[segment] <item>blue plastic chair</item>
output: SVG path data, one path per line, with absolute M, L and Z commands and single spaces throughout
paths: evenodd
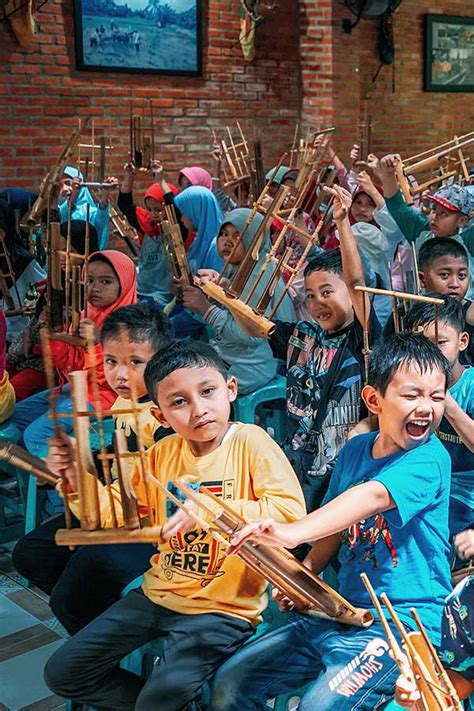
M 234 419 L 240 422 L 252 424 L 256 422 L 256 411 L 259 406 L 268 403 L 273 403 L 278 400 L 285 401 L 285 405 L 281 408 L 273 407 L 264 409 L 260 416 L 260 424 L 265 428 L 272 428 L 274 432 L 274 438 L 279 444 L 285 440 L 286 434 L 286 378 L 280 375 L 276 375 L 268 384 L 253 392 L 245 395 L 238 396 L 233 405 Z
M 26 480 L 21 471 L 16 467 L 6 462 L 2 461 L 0 465 L 3 471 L 15 476 L 17 481 L 20 493 L 20 501 L 16 498 L 10 496 L 6 493 L 0 493 L 0 543 L 5 543 L 13 541 L 23 535 L 24 527 L 23 521 L 26 496 Z M 20 432 L 14 423 L 6 423 L 0 426 L 0 444 L 17 443 L 21 438 Z

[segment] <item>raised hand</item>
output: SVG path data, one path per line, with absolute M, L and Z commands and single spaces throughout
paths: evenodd
M 198 287 L 187 285 L 182 286 L 182 302 L 184 306 L 202 315 L 208 310 L 210 303 L 202 291 Z
M 164 178 L 164 168 L 161 162 L 157 160 L 152 160 L 150 164 L 150 171 L 157 182 L 158 182 Z
M 474 558 L 474 529 L 469 529 L 457 534 L 454 538 L 454 544 L 457 552 L 460 557 L 467 560 Z
M 79 331 L 79 336 L 89 342 L 91 341 L 95 344 L 99 343 L 99 333 L 95 323 L 90 319 L 84 318 L 80 320 Z
M 67 493 L 69 493 L 77 491 L 77 476 L 75 452 L 75 440 L 71 438 L 63 431 L 59 430 L 58 434 L 48 440 L 48 453 L 46 462 L 50 470 L 59 477 L 65 476 L 67 485 Z
M 325 186 L 323 187 L 324 191 L 333 196 L 334 200 L 333 219 L 337 222 L 347 219 L 352 202 L 352 196 L 350 192 L 340 186 L 335 185 L 331 187 Z
M 380 172 L 383 178 L 388 177 L 392 177 L 395 175 L 398 164 L 401 162 L 401 158 L 399 154 L 388 154 L 381 159 L 379 164 Z

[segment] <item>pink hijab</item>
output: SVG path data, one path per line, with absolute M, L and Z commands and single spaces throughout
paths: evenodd
M 179 175 L 183 175 L 188 179 L 193 186 L 200 186 L 208 188 L 210 191 L 213 188 L 212 177 L 208 171 L 203 168 L 196 166 L 192 166 L 190 167 L 185 167 L 180 171 Z M 178 177 L 178 183 L 179 181 L 179 176 Z

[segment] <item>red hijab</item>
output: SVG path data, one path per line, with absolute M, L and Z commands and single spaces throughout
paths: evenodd
M 98 255 L 111 264 L 120 282 L 120 292 L 118 298 L 111 304 L 105 308 L 95 307 L 88 303 L 87 309 L 87 318 L 93 320 L 99 330 L 100 330 L 107 316 L 118 308 L 136 303 L 137 299 L 136 288 L 136 267 L 132 260 L 125 254 L 116 250 L 103 250 L 92 254 L 91 258 Z
M 161 234 L 161 226 L 153 221 L 148 211 L 142 207 L 136 207 L 136 216 L 143 234 L 144 235 L 156 236 Z M 148 189 L 144 195 L 144 200 L 145 202 L 147 197 L 151 197 L 160 202 L 164 203 L 164 193 L 158 183 L 153 183 Z M 173 184 L 168 183 L 171 192 L 175 195 L 177 195 L 179 191 Z

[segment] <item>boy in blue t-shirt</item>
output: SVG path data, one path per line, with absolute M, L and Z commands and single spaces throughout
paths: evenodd
M 362 571 L 368 575 L 377 593 L 386 592 L 400 617 L 408 627 L 413 623 L 408 609 L 415 606 L 435 645 L 440 643 L 440 627 L 444 601 L 450 590 L 448 514 L 450 468 L 449 455 L 434 434 L 442 418 L 450 369 L 447 360 L 429 340 L 419 334 L 397 334 L 379 343 L 373 351 L 368 382 L 362 394 L 368 409 L 379 417 L 379 431 L 355 437 L 340 452 L 322 508 L 291 524 L 277 524 L 272 519 L 247 525 L 234 537 L 230 552 L 234 552 L 245 539 L 290 549 L 304 542 L 316 541 L 305 562 L 317 575 L 338 551 L 339 566 L 339 592 L 357 607 L 371 608 L 370 598 L 360 578 Z M 222 666 L 215 679 L 211 711 L 255 711 L 269 698 L 307 686 L 301 700 L 300 711 L 326 710 L 373 709 L 393 697 L 398 671 L 379 621 L 368 628 L 359 628 L 298 613 L 288 624 L 248 645 Z
M 433 304 L 417 303 L 412 306 L 406 317 L 406 328 L 413 331 L 422 328 L 425 336 L 437 345 L 450 363 L 452 373 L 446 398 L 445 413 L 437 433 L 439 438 L 449 453 L 451 459 L 452 471 L 449 525 L 451 537 L 474 526 L 474 367 L 461 364 L 460 356 L 468 346 L 469 337 L 465 330 L 465 323 L 461 304 L 454 297 L 432 294 L 444 299 L 444 304 L 439 306 L 437 312 L 437 343 L 436 339 L 435 313 Z

